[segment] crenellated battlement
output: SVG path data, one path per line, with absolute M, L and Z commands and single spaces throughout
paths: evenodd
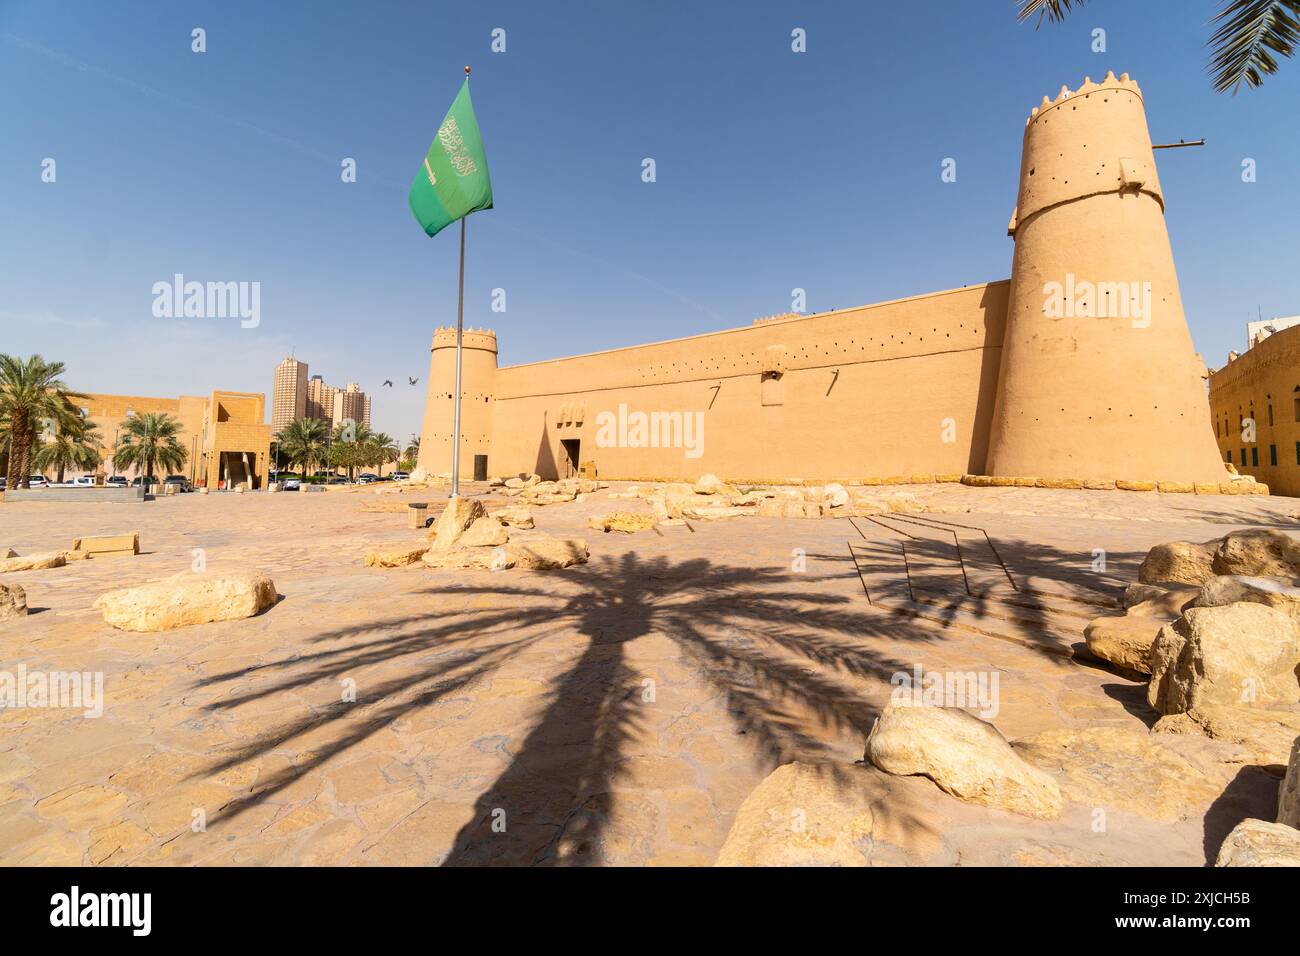
M 1113 71 L 1109 71 L 1100 83 L 1094 83 L 1089 76 L 1085 76 L 1084 81 L 1078 89 L 1071 91 L 1066 84 L 1062 86 L 1054 101 L 1045 95 L 1040 105 L 1032 109 L 1026 121 L 1026 128 L 1042 115 L 1065 104 L 1070 99 L 1081 96 L 1087 97 L 1091 94 L 1111 90 L 1132 92 L 1141 100 L 1142 94 L 1139 85 L 1125 72 L 1117 79 Z
M 1140 193 L 1150 196 L 1163 208 L 1164 200 L 1157 173 L 1140 88 L 1126 73 L 1118 79 L 1110 72 L 1100 84 L 1087 77 L 1076 91 L 1064 86 L 1054 102 L 1045 97 L 1041 106 L 1033 111 L 1026 126 L 1023 145 L 1020 190 L 1009 233 L 1015 236 L 1023 224 L 1045 209 L 1104 193 Z
M 497 352 L 497 342 L 495 330 L 489 329 L 480 329 L 471 327 L 464 329 L 462 336 L 463 347 Z M 435 330 L 432 340 L 432 349 L 454 348 L 456 344 L 456 327 L 439 327 Z

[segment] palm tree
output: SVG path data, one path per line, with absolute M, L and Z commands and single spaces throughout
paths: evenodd
M 177 437 L 182 429 L 182 424 L 165 413 L 143 413 L 127 419 L 122 426 L 120 443 L 113 456 L 114 465 L 119 469 L 135 466 L 144 475 L 143 484 L 152 485 L 155 468 L 171 472 L 179 472 L 188 456 L 186 450 Z
M 400 466 L 404 471 L 411 471 L 416 465 L 418 461 L 419 448 L 420 440 L 418 436 L 413 436 L 411 441 L 407 445 L 402 455 Z
M 295 419 L 275 436 L 281 452 L 291 466 L 301 464 L 303 479 L 307 478 L 313 465 L 325 461 L 329 431 L 327 424 L 322 420 L 311 418 Z
M 346 467 L 349 480 L 353 479 L 355 469 L 368 463 L 365 448 L 371 437 L 370 429 L 366 424 L 352 422 L 335 426 L 331 433 L 330 444 L 330 464 L 335 467 Z
M 77 411 L 70 399 L 84 397 L 69 390 L 60 377 L 66 371 L 63 362 L 46 362 L 38 353 L 24 360 L 5 354 L 0 354 L 0 416 L 9 453 L 6 474 L 6 486 L 10 488 L 29 487 L 33 449 L 38 443 L 38 432 L 49 422 L 55 430 L 80 420 Z
M 33 458 L 34 464 L 42 471 L 53 469 L 57 472 L 57 481 L 63 483 L 66 469 L 73 467 L 85 471 L 95 468 L 102 462 L 102 442 L 95 424 L 79 417 L 72 424 L 59 427 L 54 436 L 40 445 Z
M 1220 0 L 1222 6 L 1211 22 L 1220 25 L 1207 44 L 1213 48 L 1210 66 L 1215 90 L 1221 93 L 1231 89 L 1235 96 L 1243 82 L 1249 87 L 1261 87 L 1265 75 L 1277 73 L 1278 65 L 1273 53 L 1289 58 L 1294 56 L 1296 44 L 1300 39 L 1300 0 Z M 1085 4 L 1086 0 L 1018 0 L 1020 7 L 1018 18 L 1024 21 L 1037 15 L 1036 29 L 1044 22 L 1061 22 L 1068 12 Z
M 371 435 L 367 444 L 369 452 L 369 460 L 377 464 L 379 469 L 379 474 L 382 478 L 383 464 L 395 462 L 399 459 L 400 453 L 398 445 L 395 439 L 383 432 L 378 432 Z

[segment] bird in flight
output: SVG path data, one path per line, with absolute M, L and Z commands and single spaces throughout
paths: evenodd
M 383 382 L 383 386 L 388 387 L 392 387 L 394 383 L 390 380 L 386 380 Z
M 409 385 L 413 386 L 417 384 L 419 378 L 412 378 L 408 376 Z

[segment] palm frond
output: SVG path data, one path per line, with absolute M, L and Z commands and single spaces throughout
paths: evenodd
M 1045 18 L 1048 22 L 1055 23 L 1063 21 L 1067 13 L 1076 7 L 1082 7 L 1087 0 L 1018 0 L 1020 7 L 1016 18 L 1023 22 L 1037 15 L 1036 29 L 1040 28 Z
M 1265 76 L 1275 74 L 1279 65 L 1273 54 L 1289 58 L 1294 56 L 1296 44 L 1300 39 L 1300 0 L 1230 0 L 1211 22 L 1221 24 L 1208 43 L 1213 49 L 1210 67 L 1216 91 L 1237 93 L 1243 83 L 1252 88 L 1261 86 Z

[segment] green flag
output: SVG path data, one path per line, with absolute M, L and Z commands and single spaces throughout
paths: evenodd
M 451 223 L 475 211 L 493 208 L 493 199 L 486 159 L 477 122 L 472 106 L 467 78 L 440 126 L 410 189 L 408 200 L 412 212 L 428 236 L 432 236 Z

